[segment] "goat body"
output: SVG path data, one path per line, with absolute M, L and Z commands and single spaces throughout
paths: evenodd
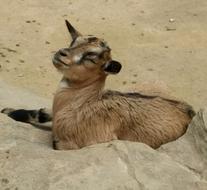
M 58 90 L 54 98 L 53 111 L 53 132 L 56 148 L 57 149 L 76 149 L 93 144 L 105 142 L 118 139 L 141 142 L 147 144 L 153 148 L 157 148 L 163 144 L 174 140 L 184 134 L 191 119 L 194 114 L 192 107 L 185 103 L 179 101 L 163 98 L 159 96 L 149 96 L 136 93 L 124 93 L 113 91 L 103 91 L 104 81 L 98 81 L 88 86 L 80 89 L 67 87 Z

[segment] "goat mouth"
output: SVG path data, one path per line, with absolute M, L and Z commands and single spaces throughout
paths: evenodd
M 69 67 L 69 65 L 64 62 L 60 59 L 59 55 L 55 54 L 52 60 L 53 64 L 56 66 L 60 66 L 61 64 L 67 67 Z

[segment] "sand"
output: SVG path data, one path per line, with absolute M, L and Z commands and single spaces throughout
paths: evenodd
M 106 84 L 107 88 L 120 89 L 133 88 L 143 83 L 154 83 L 160 81 L 168 86 L 171 91 L 172 95 L 184 100 L 188 102 L 198 109 L 207 105 L 207 55 L 206 51 L 207 47 L 207 1 L 201 0 L 176 0 L 172 1 L 156 0 L 129 0 L 125 1 L 119 0 L 92 0 L 88 1 L 84 0 L 63 0 L 59 1 L 53 0 L 18 0 L 14 1 L 10 0 L 6 1 L 0 0 L 0 23 L 1 27 L 0 34 L 0 80 L 13 86 L 25 89 L 42 97 L 52 99 L 54 93 L 61 76 L 52 65 L 51 59 L 54 52 L 59 49 L 68 46 L 71 40 L 64 23 L 64 19 L 68 19 L 82 34 L 91 34 L 105 39 L 112 49 L 113 58 L 119 61 L 123 64 L 123 68 L 119 75 L 109 77 Z

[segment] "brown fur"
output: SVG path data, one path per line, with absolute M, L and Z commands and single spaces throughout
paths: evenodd
M 163 144 L 175 140 L 185 133 L 186 129 L 194 114 L 192 107 L 183 102 L 159 96 L 153 96 L 136 93 L 124 93 L 113 91 L 104 91 L 105 81 L 109 71 L 108 66 L 112 62 L 110 50 L 102 39 L 88 40 L 89 36 L 83 36 L 79 33 L 74 34 L 76 31 L 73 27 L 72 30 L 73 43 L 71 47 L 58 51 L 54 57 L 53 63 L 58 70 L 63 73 L 63 78 L 55 95 L 53 105 L 53 135 L 56 149 L 78 149 L 93 144 L 106 142 L 117 139 L 141 142 L 147 144 L 153 148 L 157 148 Z M 101 53 L 99 56 L 88 56 L 93 62 L 87 59 L 77 59 L 77 54 L 80 58 L 87 52 L 95 52 Z

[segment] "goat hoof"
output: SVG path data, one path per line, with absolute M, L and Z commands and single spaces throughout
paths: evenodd
M 58 141 L 53 140 L 52 145 L 53 145 L 53 149 L 56 150 L 58 150 L 57 145 Z
M 7 114 L 7 115 L 11 112 L 16 110 L 12 108 L 11 108 L 5 108 L 1 110 L 1 113 Z
M 38 112 L 38 120 L 40 123 L 44 123 L 50 121 L 52 120 L 50 119 L 52 119 L 50 114 L 46 112 L 48 111 L 44 108 L 41 108 Z

